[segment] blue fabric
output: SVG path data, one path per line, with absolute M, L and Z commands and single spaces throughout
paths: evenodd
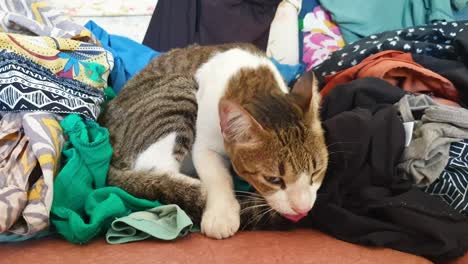
M 438 179 L 423 190 L 432 195 L 438 196 L 456 210 L 463 214 L 468 215 L 468 140 L 463 140 L 465 141 L 452 143 L 450 149 L 449 156 L 450 156 L 446 167 Z
M 37 239 L 49 236 L 51 233 L 47 230 L 35 234 L 33 235 L 28 235 L 8 234 L 0 234 L 0 243 L 20 242 L 28 240 Z
M 453 10 L 455 11 L 454 12 L 455 20 L 459 21 L 468 20 L 468 6 L 458 11 Z
M 293 65 L 283 64 L 279 63 L 278 61 L 273 58 L 270 58 L 273 63 L 277 68 L 283 77 L 285 81 L 288 85 L 290 84 L 304 73 L 306 67 L 302 64 Z
M 150 48 L 128 38 L 120 36 L 109 34 L 92 20 L 91 20 L 84 26 L 91 31 L 100 42 L 104 48 L 110 51 L 114 57 L 114 67 L 111 72 L 109 81 L 109 85 L 113 88 L 116 93 L 120 91 L 129 79 L 142 69 L 154 58 L 160 55 L 160 53 L 155 51 Z
M 320 6 L 317 0 L 303 0 L 302 3 L 301 9 L 298 16 L 299 20 L 299 60 L 302 65 L 303 63 L 303 50 L 304 32 L 302 31 L 303 27 L 303 20 L 305 16 L 309 13 L 311 13 L 316 6 Z

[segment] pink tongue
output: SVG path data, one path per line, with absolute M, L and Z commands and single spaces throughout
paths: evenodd
M 308 214 L 299 214 L 297 215 L 282 215 L 286 218 L 292 221 L 293 222 L 297 222 L 301 219 L 305 217 Z

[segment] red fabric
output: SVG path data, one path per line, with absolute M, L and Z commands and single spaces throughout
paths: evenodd
M 374 77 L 386 80 L 393 85 L 397 86 L 407 91 L 415 93 L 431 93 L 436 97 L 440 97 L 439 102 L 445 104 L 456 105 L 459 100 L 459 93 L 452 83 L 447 79 L 438 74 L 427 69 L 413 61 L 411 53 L 404 53 L 400 51 L 388 50 L 376 54 L 365 59 L 359 64 L 335 74 L 326 76 L 326 85 L 320 92 L 322 96 L 325 96 L 337 85 L 346 83 L 356 79 L 367 77 Z

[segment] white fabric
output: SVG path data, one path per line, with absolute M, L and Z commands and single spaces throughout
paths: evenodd
M 267 55 L 274 58 L 281 63 L 293 65 L 299 63 L 299 39 L 298 16 L 302 4 L 302 0 L 284 0 L 279 4 L 270 28 L 269 38 L 267 48 Z

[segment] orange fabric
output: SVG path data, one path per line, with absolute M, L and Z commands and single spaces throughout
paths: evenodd
M 121 263 L 142 264 L 167 264 L 171 263 L 198 264 L 260 264 L 264 263 L 273 264 L 331 263 L 390 264 L 430 264 L 431 262 L 421 257 L 389 249 L 365 247 L 337 240 L 329 236 L 314 230 L 296 230 L 291 232 L 267 231 L 240 232 L 231 238 L 224 240 L 215 240 L 204 237 L 199 234 L 191 234 L 186 237 L 171 242 L 152 240 L 116 245 L 109 245 L 102 239 L 93 241 L 89 244 L 81 246 L 56 239 L 44 239 L 20 243 L 0 245 L 0 263 L 34 263 L 61 264 L 88 263 L 117 264 Z
M 404 53 L 400 51 L 389 50 L 378 53 L 367 58 L 357 65 L 332 75 L 326 76 L 326 85 L 320 92 L 322 96 L 325 96 L 337 85 L 346 83 L 356 79 L 367 77 L 374 77 L 386 80 L 393 85 L 397 86 L 407 91 L 415 93 L 431 93 L 435 96 L 457 102 L 459 101 L 459 94 L 457 90 L 449 80 L 434 72 L 427 69 L 413 61 L 411 53 Z M 441 101 L 445 104 L 459 105 L 453 102 Z

